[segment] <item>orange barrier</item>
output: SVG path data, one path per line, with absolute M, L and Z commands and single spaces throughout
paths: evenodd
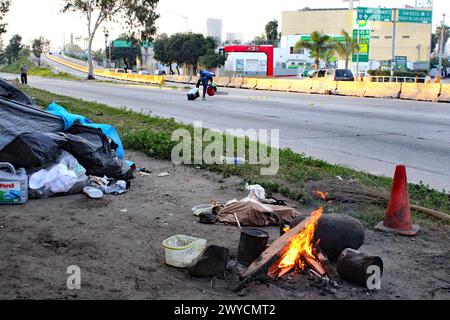
M 243 83 L 241 87 L 242 88 L 247 89 L 251 89 L 251 90 L 255 89 L 257 85 L 258 79 L 254 78 L 243 78 Z
M 214 77 L 215 84 L 220 87 L 226 87 L 230 84 L 231 78 L 229 77 L 216 77 L 215 79 Z
M 307 78 L 309 79 L 295 80 L 291 80 L 291 82 L 290 86 L 288 90 L 290 92 L 309 93 L 310 93 L 312 86 L 312 79 L 311 79 Z
M 336 81 L 332 81 L 328 79 L 313 79 L 311 88 L 310 93 L 321 94 L 330 94 L 335 92 L 337 88 L 337 84 L 338 85 Z
M 439 98 L 439 95 L 441 91 L 441 84 L 435 83 L 403 83 L 402 85 L 400 97 L 402 99 L 410 100 L 429 101 L 433 101 L 437 102 Z
M 277 80 L 273 79 L 258 79 L 257 82 L 256 89 L 259 90 L 263 90 L 270 91 L 273 85 Z
M 349 96 L 364 97 L 365 91 L 366 91 L 365 84 L 364 82 L 344 81 L 339 81 L 337 87 L 336 94 L 340 95 Z
M 399 97 L 401 89 L 401 83 L 392 83 L 364 82 L 365 86 L 365 92 L 364 97 L 385 98 L 389 98 L 396 99 Z
M 230 83 L 229 81 L 228 87 L 235 88 L 241 88 L 241 87 L 243 84 L 244 78 L 231 78 Z
M 450 84 L 442 84 L 441 87 L 441 92 L 438 101 L 441 102 L 445 102 L 449 103 L 450 101 Z

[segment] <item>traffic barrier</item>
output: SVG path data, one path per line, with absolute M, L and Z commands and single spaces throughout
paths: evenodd
M 391 83 L 369 82 L 364 82 L 365 86 L 365 92 L 364 97 L 385 98 L 389 98 L 396 99 L 399 97 L 401 89 L 401 83 Z
M 441 92 L 438 101 L 441 102 L 445 102 L 449 103 L 450 101 L 450 84 L 442 84 L 441 88 Z
M 189 83 L 192 84 L 197 84 L 199 79 L 199 77 L 197 76 L 192 76 L 192 78 L 191 78 Z
M 230 83 L 229 81 L 228 87 L 235 88 L 241 88 L 242 84 L 243 84 L 244 78 L 238 77 L 240 78 L 237 78 L 233 77 L 232 79 L 231 77 Z
M 366 90 L 365 85 L 366 84 L 362 82 L 348 81 L 339 81 L 337 87 L 336 94 L 338 95 L 349 96 L 364 97 L 365 92 Z
M 164 76 L 166 81 L 170 82 L 174 82 L 174 75 L 168 75 Z
M 257 82 L 256 88 L 254 89 L 261 90 L 267 90 L 267 91 L 271 90 L 271 89 L 273 85 L 277 80 L 273 79 L 258 79 Z
M 441 89 L 441 84 L 431 83 L 403 83 L 402 85 L 400 97 L 402 99 L 410 100 L 427 101 L 433 101 L 438 102 L 439 96 Z
M 245 78 L 243 79 L 243 83 L 241 87 L 242 88 L 247 89 L 251 89 L 251 90 L 255 89 L 257 85 L 258 79 L 254 78 Z
M 312 79 L 311 79 L 307 78 L 309 79 L 296 80 L 292 80 L 291 84 L 288 91 L 291 92 L 307 93 L 309 94 L 311 90 L 312 86 Z
M 328 79 L 313 79 L 312 82 L 312 86 L 310 92 L 310 93 L 319 94 L 328 94 L 333 93 L 336 91 L 337 87 L 337 83 L 336 81 L 332 81 Z
M 278 79 L 274 80 L 274 81 L 270 90 L 273 91 L 288 91 L 291 86 L 292 81 L 296 81 L 294 80 Z
M 214 80 L 216 85 L 220 87 L 226 87 L 230 84 L 231 78 L 229 77 L 215 77 Z

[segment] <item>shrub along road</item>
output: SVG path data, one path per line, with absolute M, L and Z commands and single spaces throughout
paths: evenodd
M 203 121 L 204 127 L 219 129 L 280 129 L 281 147 L 289 147 L 298 152 L 336 164 L 345 165 L 355 169 L 369 172 L 373 174 L 391 177 L 397 164 L 407 165 L 410 182 L 424 183 L 439 190 L 450 190 L 450 173 L 447 168 L 450 161 L 450 106 L 446 104 L 398 100 L 374 99 L 257 91 L 220 88 L 220 94 L 205 101 L 187 102 L 185 92 L 177 90 L 163 90 L 137 85 L 68 81 L 38 78 L 31 78 L 30 82 L 32 86 L 59 94 L 81 98 L 88 101 L 97 101 L 116 107 L 127 107 L 137 111 L 150 112 L 155 115 L 191 124 L 195 121 Z

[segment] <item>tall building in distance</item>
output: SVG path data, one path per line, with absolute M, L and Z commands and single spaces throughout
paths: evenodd
M 222 28 L 223 30 L 222 20 L 220 19 L 209 18 L 208 20 L 207 18 L 207 36 L 216 39 L 219 44 L 223 43 L 222 42 Z

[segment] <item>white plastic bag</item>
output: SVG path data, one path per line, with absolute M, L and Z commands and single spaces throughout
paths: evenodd
M 54 164 L 31 175 L 29 183 L 29 191 L 31 198 L 40 199 L 47 198 L 59 194 L 73 194 L 81 192 L 83 188 L 87 185 L 88 179 L 86 175 L 86 171 L 70 153 L 64 151 Z
M 255 195 L 254 196 L 257 198 L 262 201 L 266 201 L 266 194 L 265 190 L 262 186 L 258 185 L 250 185 L 247 183 L 245 188 L 249 191 L 250 191 L 249 196 Z

